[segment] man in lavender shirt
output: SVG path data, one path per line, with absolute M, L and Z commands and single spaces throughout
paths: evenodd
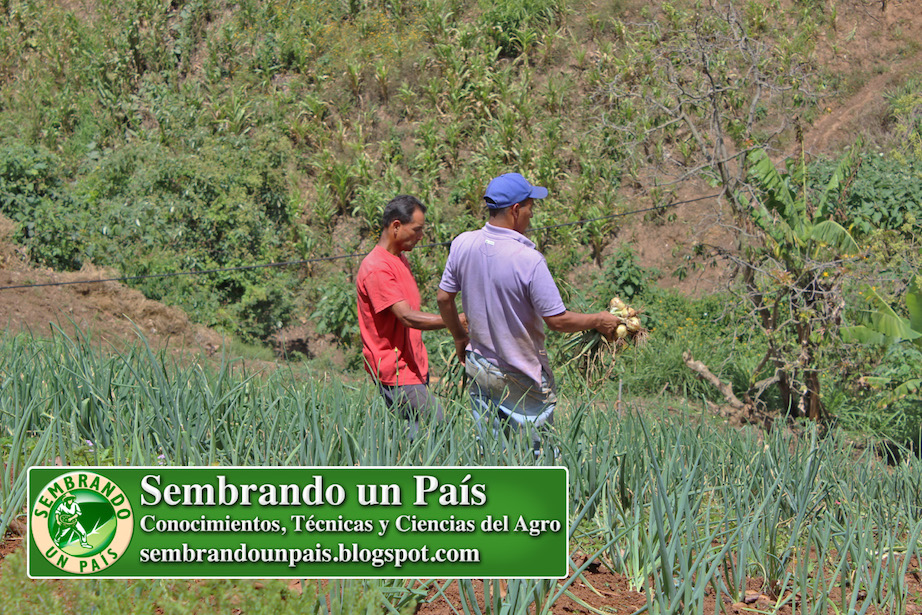
M 482 436 L 489 421 L 495 433 L 529 432 L 537 456 L 541 445 L 541 433 L 552 423 L 556 400 L 554 379 L 545 348 L 544 324 L 558 332 L 574 332 L 595 329 L 610 339 L 621 320 L 607 311 L 590 314 L 567 311 L 543 256 L 535 248 L 535 244 L 525 237 L 536 201 L 549 195 L 546 188 L 533 186 L 519 173 L 508 173 L 492 179 L 484 196 L 490 219 L 482 229 L 461 234 L 452 243 L 437 297 L 441 316 L 454 338 L 457 353 L 471 380 L 470 392 L 475 423 Z M 461 324 L 456 301 L 459 292 L 468 322 L 469 334 Z

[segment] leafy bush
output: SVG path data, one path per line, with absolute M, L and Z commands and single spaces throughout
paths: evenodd
M 350 281 L 346 276 L 340 275 L 328 280 L 314 310 L 309 317 L 317 322 L 317 329 L 319 333 L 330 333 L 336 336 L 338 343 L 345 347 L 353 347 L 357 345 L 359 331 L 358 324 L 357 307 L 354 282 Z
M 65 270 L 79 269 L 83 261 L 87 228 L 90 224 L 84 203 L 70 194 L 61 177 L 62 171 L 59 159 L 46 150 L 15 142 L 0 147 L 0 211 L 17 223 L 16 239 L 28 247 L 31 259 L 39 264 Z
M 899 231 L 908 237 L 917 236 L 922 228 L 922 158 L 903 158 L 868 152 L 860 156 L 857 170 L 837 204 L 831 210 L 833 219 L 850 228 L 857 237 L 864 237 L 878 230 L 892 230 Z M 810 168 L 810 181 L 815 194 L 828 182 L 838 163 L 834 161 L 823 161 Z
M 293 293 L 294 280 L 263 274 L 264 281 L 251 283 L 245 290 L 239 301 L 234 304 L 234 321 L 236 330 L 240 331 L 248 341 L 258 341 L 268 339 L 288 322 L 294 310 Z
M 877 405 L 885 404 L 880 413 L 879 431 L 902 443 L 911 445 L 920 451 L 922 446 L 922 394 L 917 383 L 914 388 L 904 387 L 907 382 L 918 382 L 922 369 L 922 350 L 917 346 L 903 343 L 895 345 L 889 348 L 882 362 L 872 371 L 872 377 L 884 384 L 878 388 L 878 392 L 870 399 L 871 403 Z M 893 395 L 901 385 L 904 390 L 900 395 Z
M 872 363 L 865 361 L 855 361 L 859 365 L 865 366 L 860 372 L 861 383 L 870 385 L 877 392 L 868 398 L 868 415 L 871 428 L 898 441 L 916 446 L 922 445 L 920 438 L 922 426 L 922 277 L 916 275 L 912 279 L 900 302 L 892 305 L 878 293 L 874 287 L 866 287 L 862 294 L 862 301 L 857 302 L 848 315 L 855 324 L 841 329 L 843 339 L 860 343 L 858 354 L 869 354 L 876 347 L 885 350 L 881 358 Z
M 636 261 L 634 250 L 627 244 L 621 243 L 612 255 L 604 260 L 602 272 L 598 277 L 593 289 L 593 295 L 600 295 L 608 300 L 615 296 L 619 296 L 623 301 L 630 303 L 643 294 L 654 274 L 643 269 Z
M 912 78 L 900 87 L 884 95 L 890 107 L 890 114 L 896 125 L 894 130 L 900 154 L 898 158 L 910 157 L 916 160 L 922 160 L 922 79 Z
M 169 274 L 187 271 L 245 267 L 293 258 L 294 254 L 289 241 L 298 237 L 291 225 L 294 212 L 286 178 L 279 168 L 287 162 L 286 151 L 271 144 L 261 144 L 224 136 L 208 139 L 196 153 L 181 153 L 151 143 L 104 154 L 93 171 L 86 175 L 77 187 L 92 203 L 101 227 L 87 239 L 95 251 L 97 264 L 116 267 L 125 275 Z M 181 306 L 198 321 L 227 328 L 248 340 L 263 339 L 287 319 L 292 297 L 286 285 L 291 272 L 276 269 L 225 271 L 196 276 L 195 280 L 154 279 L 137 282 L 147 296 Z

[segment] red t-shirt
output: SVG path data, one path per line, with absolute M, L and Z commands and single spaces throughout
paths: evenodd
M 358 317 L 366 369 L 384 385 L 426 384 L 428 379 L 428 358 L 420 330 L 406 327 L 396 317 L 389 308 L 401 300 L 406 301 L 411 309 L 420 310 L 421 300 L 417 285 L 405 255 L 395 256 L 382 247 L 376 246 L 361 262 L 356 281 L 358 300 Z

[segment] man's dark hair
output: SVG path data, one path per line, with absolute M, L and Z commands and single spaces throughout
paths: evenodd
M 507 210 L 515 204 L 511 204 L 503 208 L 489 207 L 488 205 L 488 217 L 491 219 L 499 215 L 501 215 Z M 530 197 L 519 203 L 521 204 L 525 203 L 529 200 L 535 200 Z M 485 200 L 488 204 L 493 202 L 490 199 L 485 197 L 484 201 Z
M 403 225 L 410 222 L 416 210 L 426 213 L 426 206 L 415 197 L 408 195 L 399 195 L 386 204 L 384 209 L 382 219 L 382 229 L 386 229 L 395 220 L 399 220 Z

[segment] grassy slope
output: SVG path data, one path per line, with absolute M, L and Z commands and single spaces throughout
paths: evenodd
M 429 238 L 442 242 L 479 221 L 481 187 L 493 175 L 514 167 L 552 190 L 553 201 L 537 215 L 535 226 L 629 209 L 620 189 L 628 155 L 610 130 L 601 129 L 598 91 L 619 72 L 618 41 L 625 23 L 637 18 L 643 3 L 611 2 L 597 4 L 543 0 L 511 2 L 486 12 L 474 2 L 394 3 L 379 7 L 313 2 L 228 4 L 215 0 L 166 5 L 159 2 L 63 4 L 39 1 L 13 4 L 3 21 L 0 72 L 4 79 L 0 129 L 7 155 L 22 164 L 5 172 L 20 199 L 3 211 L 30 228 L 33 259 L 71 268 L 86 260 L 131 274 L 226 266 L 365 250 L 383 203 L 396 192 L 416 193 L 432 206 Z M 318 297 L 311 284 L 294 285 L 283 275 L 259 272 L 142 285 L 146 295 L 180 304 L 200 320 L 262 338 Z M 612 225 L 547 232 L 537 239 L 565 271 L 590 254 L 598 255 L 617 230 Z M 436 275 L 445 254 L 435 251 L 415 258 L 421 278 Z M 299 272 L 306 279 L 345 270 L 355 267 L 350 263 Z
M 167 4 L 151 1 L 66 3 L 42 1 L 11 3 L 0 28 L 0 75 L 4 80 L 0 114 L 5 200 L 1 209 L 16 222 L 33 261 L 64 269 L 88 261 L 131 275 L 250 265 L 255 263 L 365 252 L 373 239 L 382 204 L 397 191 L 418 194 L 430 205 L 428 239 L 439 243 L 481 222 L 481 188 L 492 175 L 515 167 L 553 192 L 532 223 L 537 226 L 604 215 L 711 192 L 702 182 L 685 181 L 675 190 L 655 188 L 670 174 L 662 152 L 681 152 L 688 134 L 659 135 L 645 148 L 632 146 L 619 128 L 655 120 L 642 108 L 626 109 L 610 97 L 614 83 L 658 83 L 649 57 L 695 23 L 690 3 L 556 1 L 391 3 L 252 2 L 230 3 L 214 0 Z M 194 320 L 257 341 L 281 333 L 289 346 L 317 355 L 322 332 L 346 343 L 355 338 L 351 281 L 357 258 L 290 268 L 240 271 L 135 283 L 149 297 L 182 307 Z M 741 16 L 753 36 L 774 43 L 779 58 L 817 68 L 812 81 L 830 112 L 807 104 L 797 112 L 821 129 L 825 145 L 836 132 L 823 121 L 840 112 L 836 94 L 897 57 L 904 72 L 915 56 L 906 2 L 891 4 L 884 31 L 870 1 L 797 1 L 741 4 Z M 575 284 L 573 304 L 601 293 L 598 268 L 617 242 L 632 241 L 645 264 L 655 262 L 668 282 L 676 264 L 695 264 L 688 245 L 713 227 L 708 202 L 696 209 L 675 209 L 675 217 L 636 218 L 542 231 L 534 236 L 558 276 Z M 430 307 L 446 251 L 435 248 L 416 250 L 411 257 L 425 298 Z M 784 118 L 790 109 L 781 97 L 763 111 L 768 119 Z M 793 129 L 774 140 L 780 153 L 793 147 Z M 734 56 L 726 55 L 719 74 L 732 79 Z M 652 40 L 644 23 L 652 20 L 667 34 Z M 873 39 L 877 46 L 862 56 L 859 48 Z

